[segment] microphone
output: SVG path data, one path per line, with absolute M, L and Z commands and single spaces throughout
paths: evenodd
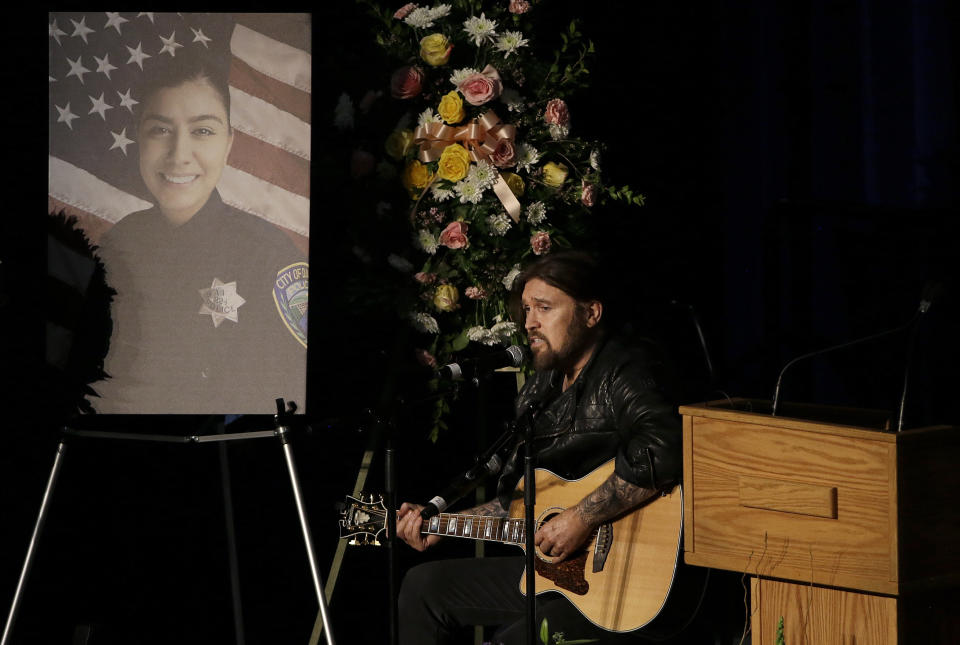
M 494 453 L 487 462 L 479 462 L 447 487 L 441 494 L 434 497 L 425 505 L 421 512 L 421 518 L 428 519 L 437 515 L 475 489 L 486 476 L 499 472 L 503 466 L 502 461 L 498 455 Z
M 437 372 L 440 377 L 457 381 L 464 380 L 464 368 L 469 367 L 475 372 L 490 371 L 504 367 L 520 367 L 527 355 L 527 351 L 519 345 L 513 345 L 504 349 L 474 358 L 467 358 L 458 363 L 450 363 L 440 368 Z
M 800 361 L 870 341 L 902 332 L 909 328 L 927 312 L 933 299 L 933 293 L 925 289 L 919 307 L 912 317 L 905 323 L 895 328 L 882 331 L 863 337 L 806 353 L 796 357 L 785 364 L 779 374 L 773 393 L 771 409 L 771 416 L 777 416 L 781 387 L 784 375 L 791 366 Z M 906 398 L 906 377 L 903 397 Z M 902 409 L 903 403 L 901 400 L 901 425 L 903 413 Z

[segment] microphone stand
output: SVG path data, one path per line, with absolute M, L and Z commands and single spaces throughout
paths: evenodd
M 533 402 L 518 419 L 518 423 L 524 423 L 524 440 L 525 444 L 524 471 L 525 547 L 526 591 L 526 613 L 527 641 L 528 645 L 536 645 L 538 631 L 536 623 L 535 550 L 534 542 L 535 526 L 534 510 L 536 499 L 536 490 L 533 447 L 535 420 L 540 408 L 539 402 Z

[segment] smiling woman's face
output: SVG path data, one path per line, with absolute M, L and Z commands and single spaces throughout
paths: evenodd
M 144 105 L 139 127 L 140 173 L 146 185 L 164 216 L 174 225 L 183 224 L 195 215 L 207 201 L 219 180 L 232 144 L 233 136 L 224 104 L 218 93 L 208 81 L 200 79 L 156 91 Z

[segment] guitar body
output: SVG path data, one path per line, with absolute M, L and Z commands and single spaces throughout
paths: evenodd
M 538 550 L 535 556 L 536 570 L 535 593 L 557 592 L 562 594 L 588 619 L 603 629 L 619 632 L 631 631 L 643 627 L 655 619 L 663 608 L 673 585 L 680 555 L 683 517 L 681 489 L 677 487 L 669 494 L 656 497 L 643 506 L 605 525 L 576 553 L 557 564 Z M 579 480 L 566 480 L 547 470 L 536 469 L 536 488 L 535 519 L 538 526 L 595 490 L 614 472 L 614 463 L 613 459 Z M 509 511 L 511 517 L 524 518 L 523 485 L 521 481 Z M 600 570 L 595 571 L 595 562 L 603 556 L 597 551 L 607 551 Z M 526 592 L 526 571 L 520 581 L 521 594 Z

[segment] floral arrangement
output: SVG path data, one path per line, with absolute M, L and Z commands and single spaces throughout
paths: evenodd
M 404 201 L 393 212 L 408 219 L 411 244 L 391 254 L 391 262 L 413 282 L 418 294 L 406 315 L 417 332 L 417 360 L 433 368 L 472 344 L 491 346 L 521 342 L 521 329 L 508 318 L 507 298 L 514 279 L 527 258 L 546 254 L 559 247 L 580 246 L 590 237 L 594 207 L 606 198 L 642 206 L 644 198 L 628 189 L 605 186 L 601 177 L 601 144 L 574 137 L 576 117 L 566 101 L 570 95 L 588 86 L 588 62 L 594 52 L 593 43 L 584 39 L 575 20 L 564 28 L 544 29 L 548 14 L 538 23 L 542 0 L 461 0 L 431 5 L 406 4 L 398 8 L 383 8 L 371 0 L 358 0 L 377 21 L 376 40 L 395 66 L 389 73 L 389 94 L 400 115 L 394 127 L 383 135 L 384 160 L 378 168 L 379 175 L 392 176 L 403 188 Z M 443 427 L 448 404 L 441 398 L 434 415 L 434 434 Z M 534 42 L 543 33 L 553 37 L 554 44 Z

